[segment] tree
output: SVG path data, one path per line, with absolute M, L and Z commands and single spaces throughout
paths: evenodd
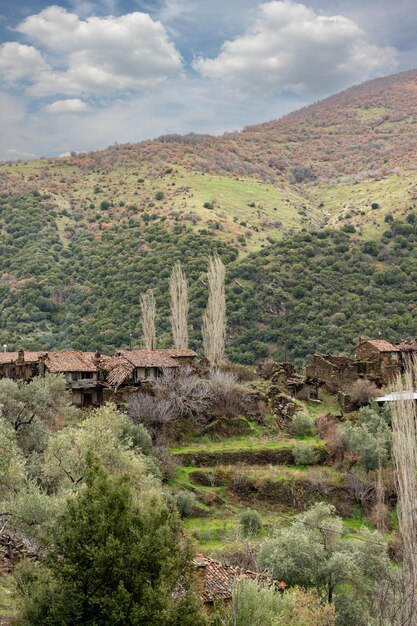
M 229 626 L 335 626 L 335 613 L 334 608 L 328 605 L 324 606 L 314 594 L 297 588 L 282 595 L 274 589 L 255 580 L 241 577 L 236 579 L 232 591 L 232 599 L 231 606 L 225 611 L 226 615 L 223 624 Z
M 314 587 L 324 594 L 328 603 L 335 601 L 336 610 L 348 594 L 351 606 L 360 604 L 364 621 L 356 621 L 355 624 L 368 624 L 367 620 L 372 604 L 372 595 L 376 581 L 384 577 L 389 568 L 389 561 L 383 539 L 377 532 L 373 533 L 363 530 L 361 536 L 362 541 L 351 542 L 344 539 L 344 528 L 342 520 L 335 515 L 335 507 L 323 503 L 318 503 L 305 513 L 297 516 L 289 528 L 279 529 L 272 538 L 266 541 L 261 547 L 259 558 L 259 565 L 268 569 L 275 578 L 284 580 L 290 585 L 299 585 L 307 588 Z
M 178 261 L 175 265 L 170 278 L 171 315 L 172 335 L 174 348 L 179 349 L 184 349 L 188 348 L 188 312 L 189 308 L 188 293 L 188 283 L 180 262 Z
M 143 453 L 149 453 L 151 445 L 150 437 L 143 425 L 132 423 L 128 416 L 119 412 L 114 405 L 108 404 L 90 413 L 88 418 L 77 425 L 63 429 L 50 438 L 49 443 L 45 451 L 42 468 L 42 481 L 50 493 L 57 493 L 61 490 L 78 490 L 85 478 L 88 451 L 93 449 L 96 456 L 106 469 L 114 475 L 130 474 L 132 484 L 143 490 L 152 483 L 152 474 L 156 469 Z
M 151 351 L 156 349 L 156 332 L 155 328 L 156 308 L 155 300 L 153 290 L 149 289 L 145 294 L 141 294 L 140 298 L 142 319 L 143 344 L 145 349 Z
M 36 377 L 28 384 L 7 379 L 0 380 L 0 417 L 10 424 L 15 433 L 17 443 L 25 455 L 29 455 L 34 452 L 42 452 L 47 444 L 48 439 L 55 422 L 56 418 L 71 418 L 77 412 L 72 405 L 70 393 L 66 388 L 65 378 L 61 375 L 49 375 L 43 377 Z
M 391 417 L 389 410 L 385 407 L 379 408 L 374 402 L 372 406 L 364 407 L 358 412 L 358 418 L 356 427 L 349 423 L 345 425 L 343 431 L 349 450 L 357 456 L 359 462 L 367 472 L 388 466 L 391 462 L 392 446 Z
M 218 254 L 215 254 L 209 258 L 208 271 L 208 287 L 209 293 L 207 306 L 203 318 L 203 325 L 202 329 L 204 352 L 206 357 L 212 365 L 216 366 L 220 365 L 223 358 L 225 347 L 226 321 L 226 309 L 224 285 L 225 277 L 225 268 Z
M 393 386 L 394 390 L 398 395 L 396 401 L 392 403 L 392 429 L 394 465 L 396 470 L 398 501 L 398 520 L 403 544 L 404 564 L 408 575 L 407 580 L 409 592 L 407 598 L 407 605 L 409 612 L 409 620 L 405 623 L 415 626 L 417 622 L 417 599 L 416 595 L 417 575 L 417 553 L 416 549 L 417 531 L 417 513 L 416 508 L 417 492 L 417 411 L 415 402 L 410 396 L 409 392 L 414 389 L 417 376 L 417 362 L 414 358 L 408 362 L 403 378 L 398 375 Z
M 5 420 L 0 418 L 0 500 L 7 497 L 22 486 L 25 476 L 24 458 L 19 449 L 16 440 L 16 435 L 11 426 Z
M 34 576 L 27 576 L 20 584 L 23 605 L 18 626 L 37 626 L 44 623 L 53 626 L 108 626 L 183 626 L 202 625 L 204 621 L 196 600 L 190 592 L 191 572 L 190 552 L 180 537 L 180 522 L 174 508 L 170 510 L 160 497 L 151 498 L 137 506 L 127 477 L 111 478 L 90 454 L 86 475 L 86 487 L 74 498 L 69 500 L 51 538 L 45 567 Z

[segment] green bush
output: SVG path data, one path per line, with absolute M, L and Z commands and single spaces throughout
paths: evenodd
M 245 536 L 251 536 L 255 535 L 259 532 L 262 527 L 262 521 L 260 516 L 258 512 L 254 510 L 248 509 L 242 513 L 240 517 L 240 524 L 242 528 L 243 532 Z
M 195 495 L 187 491 L 180 491 L 176 497 L 176 505 L 181 517 L 184 518 L 192 517 L 194 513 L 196 504 L 196 500 Z
M 294 459 L 296 465 L 313 465 L 319 462 L 319 456 L 317 451 L 312 445 L 305 442 L 300 442 L 294 447 L 293 452 Z
M 311 436 L 315 434 L 315 429 L 314 422 L 311 417 L 307 414 L 303 413 L 296 413 L 292 419 L 291 430 L 293 434 L 297 437 L 306 437 Z

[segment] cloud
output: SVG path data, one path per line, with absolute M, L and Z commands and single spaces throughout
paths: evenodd
M 49 69 L 48 65 L 43 58 L 40 52 L 32 46 L 25 45 L 15 42 L 8 42 L 0 45 L 0 79 L 6 83 L 15 83 L 21 79 L 40 78 L 44 72 Z
M 91 16 L 82 21 L 77 15 L 57 6 L 51 6 L 36 14 L 28 17 L 18 25 L 17 30 L 46 50 L 45 57 L 51 59 L 52 68 L 43 72 L 41 76 L 35 76 L 30 91 L 31 95 L 38 97 L 56 94 L 71 95 L 109 95 L 121 92 L 143 90 L 149 89 L 164 79 L 180 74 L 182 67 L 182 59 L 161 23 L 152 19 L 148 14 L 135 12 L 117 17 L 112 16 L 102 17 Z
M 318 94 L 342 88 L 350 84 L 364 80 L 382 70 L 395 67 L 397 57 L 396 50 L 390 47 L 383 47 L 367 42 L 365 34 L 354 21 L 340 15 L 330 16 L 319 15 L 304 5 L 288 0 L 268 2 L 260 6 L 260 14 L 253 27 L 243 35 L 224 43 L 217 58 L 198 58 L 193 65 L 204 77 L 221 79 L 242 92 L 258 90 L 268 93 L 288 91 L 305 94 Z
M 89 110 L 88 105 L 80 99 L 76 98 L 74 99 L 58 100 L 44 107 L 46 111 L 52 113 L 72 113 L 85 112 Z

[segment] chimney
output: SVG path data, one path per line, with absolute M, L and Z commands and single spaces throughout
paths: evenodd
M 23 349 L 19 349 L 17 354 L 18 354 L 16 362 L 16 364 L 20 365 L 24 363 L 24 351 Z
M 46 368 L 45 363 L 47 356 L 48 358 L 48 353 L 44 353 L 39 355 L 39 375 L 43 377 L 45 376 Z

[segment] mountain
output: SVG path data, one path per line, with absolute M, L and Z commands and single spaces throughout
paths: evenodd
M 139 341 L 139 292 L 154 286 L 157 298 L 161 344 L 169 345 L 167 283 L 174 260 L 183 261 L 191 283 L 192 309 L 191 318 L 193 346 L 200 346 L 199 326 L 206 297 L 204 275 L 207 254 L 217 249 L 228 266 L 229 353 L 232 358 L 250 363 L 271 353 L 281 359 L 286 352 L 300 360 L 317 350 L 349 351 L 357 335 L 383 333 L 392 339 L 417 334 L 415 272 L 415 238 L 417 107 L 417 69 L 362 84 L 277 120 L 219 137 L 170 135 L 137 144 L 115 145 L 103 151 L 0 166 L 0 293 L 3 305 L 0 317 L 0 341 L 13 348 L 111 348 Z

